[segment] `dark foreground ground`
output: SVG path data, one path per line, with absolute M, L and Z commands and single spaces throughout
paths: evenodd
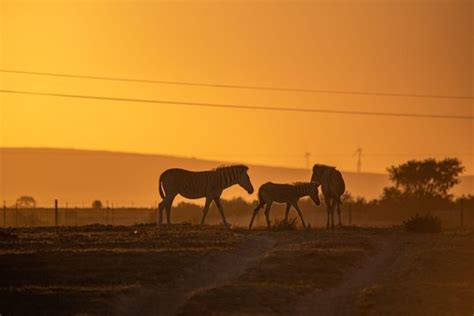
M 251 232 L 241 229 L 227 230 L 219 226 L 207 226 L 175 225 L 159 229 L 152 225 L 126 227 L 96 226 L 50 228 L 28 228 L 0 231 L 0 315 L 78 314 L 145 315 L 269 315 L 273 314 L 324 315 L 474 315 L 474 234 L 470 231 L 445 232 L 433 235 L 406 233 L 399 229 L 345 228 L 332 231 L 321 230 L 277 231 L 256 230 Z

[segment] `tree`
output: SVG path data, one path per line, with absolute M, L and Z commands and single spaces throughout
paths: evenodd
M 34 198 L 30 196 L 21 196 L 16 200 L 16 204 L 18 208 L 35 208 L 36 206 L 36 202 Z
M 94 209 L 101 209 L 103 206 L 102 202 L 99 200 L 95 200 L 94 202 L 93 200 L 92 207 Z
M 420 198 L 439 198 L 446 199 L 450 198 L 449 190 L 459 182 L 458 176 L 464 171 L 461 161 L 455 158 L 447 158 L 439 161 L 432 159 L 427 159 L 419 161 L 415 160 L 411 160 L 398 166 L 393 166 L 387 169 L 390 175 L 390 180 L 394 183 L 394 187 L 384 188 L 384 199 L 393 198 L 411 197 Z

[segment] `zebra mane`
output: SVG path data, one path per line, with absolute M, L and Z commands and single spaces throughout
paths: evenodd
M 296 181 L 298 182 L 293 182 L 292 185 L 297 186 L 311 185 L 311 182 L 306 182 Z
M 239 168 L 241 172 L 248 170 L 248 167 L 246 165 L 240 164 L 231 164 L 229 165 L 221 165 L 213 169 L 213 171 L 220 171 L 224 169 L 234 169 L 234 168 L 239 170 Z
M 244 172 L 248 170 L 248 166 L 240 164 L 238 165 L 226 165 L 220 166 L 212 170 L 217 173 L 220 183 L 225 186 L 231 185 L 236 183 L 236 181 Z
M 307 189 L 312 188 L 310 187 L 314 186 L 314 182 L 293 182 L 292 185 L 296 187 L 301 187 Z
M 335 166 L 331 166 L 322 164 L 316 164 L 313 166 L 313 170 L 317 168 L 320 169 L 328 170 L 329 169 L 336 169 L 336 167 Z

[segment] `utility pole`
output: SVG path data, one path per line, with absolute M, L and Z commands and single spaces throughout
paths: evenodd
M 55 225 L 57 228 L 59 220 L 58 205 L 58 201 L 56 198 L 54 202 L 55 212 Z
M 309 163 L 310 165 L 310 159 L 311 153 L 309 152 L 305 152 L 304 157 L 305 157 L 306 165 L 306 169 L 309 170 L 310 168 Z
M 3 201 L 3 223 L 4 225 L 2 226 L 6 227 L 6 209 L 7 209 L 6 205 L 6 201 Z
M 355 152 L 354 155 L 357 155 L 357 172 L 360 173 L 362 168 L 362 148 L 360 147 L 358 147 Z

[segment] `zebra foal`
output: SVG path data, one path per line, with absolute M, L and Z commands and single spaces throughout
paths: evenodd
M 201 224 L 204 224 L 211 202 L 214 201 L 221 215 L 224 224 L 228 226 L 220 199 L 222 192 L 227 188 L 237 184 L 246 190 L 249 194 L 253 193 L 254 189 L 247 173 L 248 167 L 244 165 L 222 166 L 212 170 L 195 172 L 176 168 L 166 170 L 161 175 L 159 181 L 159 193 L 163 200 L 158 206 L 159 212 L 158 224 L 162 225 L 163 219 L 163 212 L 166 208 L 167 223 L 170 224 L 170 214 L 173 201 L 178 194 L 190 199 L 206 198 Z
M 290 184 L 281 184 L 268 182 L 260 186 L 258 194 L 259 203 L 253 212 L 253 215 L 248 228 L 251 229 L 255 218 L 260 209 L 266 205 L 265 211 L 265 215 L 268 228 L 270 228 L 270 223 L 269 214 L 273 202 L 280 203 L 286 203 L 285 221 L 288 221 L 288 217 L 291 206 L 293 206 L 297 211 L 302 223 L 303 227 L 306 227 L 301 210 L 298 205 L 299 199 L 308 195 L 313 200 L 316 205 L 320 204 L 318 189 L 318 185 L 313 182 L 309 183 L 305 182 Z

